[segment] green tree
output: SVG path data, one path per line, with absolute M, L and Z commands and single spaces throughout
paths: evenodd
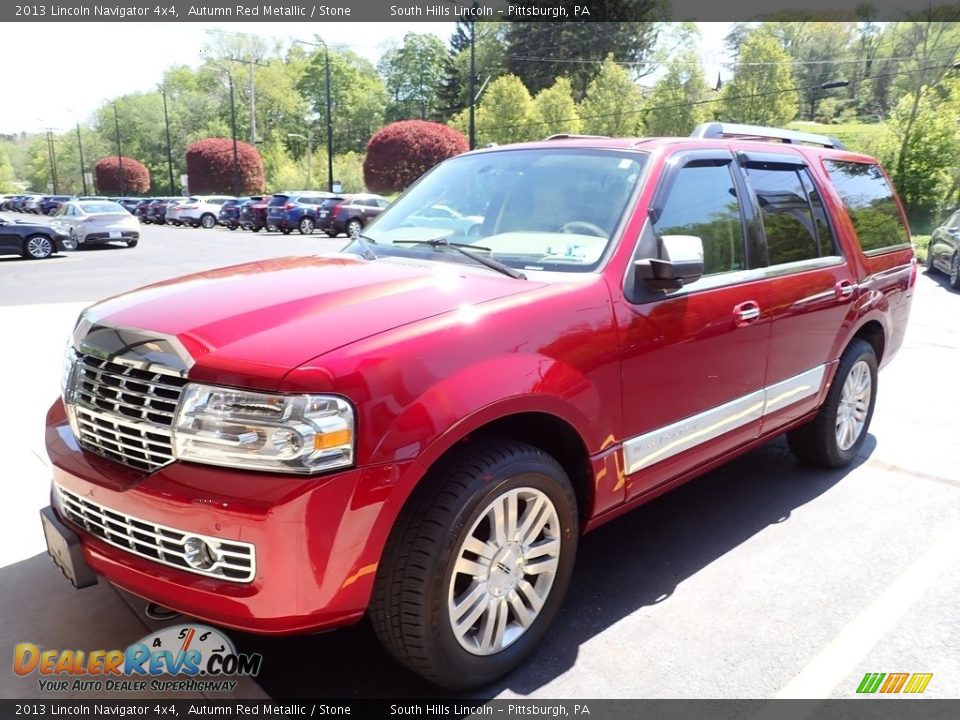
M 560 76 L 552 86 L 540 91 L 533 100 L 535 114 L 539 122 L 539 134 L 546 136 L 558 133 L 579 133 L 582 128 L 582 122 L 572 95 L 572 87 L 569 79 Z
M 0 149 L 0 192 L 5 193 L 9 193 L 17 189 L 15 181 L 14 169 L 7 154 L 1 146 Z
M 438 88 L 438 116 L 442 118 L 451 118 L 462 110 L 469 108 L 470 38 L 470 23 L 459 22 L 450 40 L 450 48 L 444 64 L 443 77 Z M 477 82 L 475 90 L 479 91 L 482 84 L 501 76 L 505 71 L 506 44 L 504 38 L 507 23 L 491 22 L 476 22 L 475 61 Z
M 372 134 L 384 124 L 384 110 L 388 102 L 388 95 L 383 82 L 373 65 L 367 60 L 348 50 L 330 50 L 330 87 L 335 153 L 362 151 Z M 325 118 L 326 105 L 325 57 L 322 49 L 311 55 L 304 75 L 297 84 L 297 88 L 318 116 Z
M 642 22 L 509 22 L 506 34 L 508 71 L 520 77 L 528 89 L 535 93 L 552 85 L 558 77 L 565 76 L 571 80 L 575 99 L 580 100 L 585 96 L 589 85 L 602 71 L 604 59 L 612 55 L 618 62 L 639 64 L 647 60 L 654 46 L 664 6 L 656 0 L 598 0 L 589 7 L 599 17 L 607 5 L 615 5 L 620 12 L 629 12 L 632 18 L 647 18 Z
M 589 84 L 585 98 L 580 106 L 580 110 L 584 131 L 591 134 L 615 136 L 632 136 L 640 133 L 642 97 L 639 89 L 627 70 L 614 61 L 611 54 L 603 63 L 598 74 Z
M 671 43 L 688 49 L 678 51 L 666 46 L 664 59 L 666 71 L 647 97 L 642 118 L 645 134 L 655 136 L 687 135 L 698 124 L 708 119 L 710 113 L 709 106 L 704 103 L 709 93 L 699 56 L 692 48 L 697 47 L 700 40 L 700 33 L 692 23 L 685 23 L 673 33 L 677 37 L 669 39 Z
M 537 125 L 537 116 L 530 93 L 519 78 L 513 75 L 507 75 L 496 79 L 487 87 L 476 113 L 477 139 L 479 145 L 490 143 L 504 144 L 528 140 L 539 136 L 541 130 Z M 459 116 L 460 122 L 466 122 L 465 112 Z
M 401 119 L 428 119 L 438 117 L 441 113 L 438 90 L 443 81 L 446 50 L 441 40 L 432 34 L 407 33 L 399 47 L 392 47 L 384 53 L 378 65 L 378 69 L 383 78 L 390 99 L 386 109 L 386 120 L 390 122 Z
M 718 114 L 723 121 L 778 126 L 786 124 L 795 118 L 797 111 L 797 95 L 790 65 L 790 57 L 773 34 L 761 28 L 751 33 L 740 47 L 739 62 L 733 79 L 724 86 Z

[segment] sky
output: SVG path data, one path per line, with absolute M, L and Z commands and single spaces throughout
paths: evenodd
M 392 40 L 399 43 L 406 32 L 435 33 L 446 43 L 455 28 L 455 23 L 422 22 L 328 23 L 317 30 L 301 23 L 53 23 L 20 23 L 8 26 L 0 45 L 0 67 L 19 76 L 18 84 L 7 84 L 0 106 L 0 134 L 37 131 L 48 128 L 58 131 L 70 130 L 78 120 L 84 125 L 104 100 L 129 93 L 146 91 L 158 85 L 166 68 L 176 64 L 200 65 L 202 48 L 211 38 L 208 30 L 236 31 L 289 41 L 295 38 L 310 40 L 314 32 L 331 43 L 344 44 L 375 63 Z M 702 36 L 700 52 L 708 80 L 715 78 L 724 60 L 723 38 L 730 23 L 698 23 Z M 123 50 L 115 53 L 111 48 L 111 39 L 122 34 L 117 46 Z

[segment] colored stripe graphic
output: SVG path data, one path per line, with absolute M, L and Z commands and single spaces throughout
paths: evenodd
M 871 694 L 875 693 L 892 694 L 900 693 L 919 694 L 924 692 L 933 677 L 933 673 L 866 673 L 857 689 L 857 694 Z

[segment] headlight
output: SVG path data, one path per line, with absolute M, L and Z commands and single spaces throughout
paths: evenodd
M 80 430 L 74 407 L 73 395 L 76 387 L 77 355 L 73 348 L 71 336 L 66 346 L 61 376 L 61 395 L 71 429 L 76 437 L 79 437 Z
M 343 398 L 315 395 L 275 395 L 189 383 L 184 389 L 173 430 L 174 452 L 177 459 L 247 469 L 306 474 L 352 465 L 354 458 L 354 415 L 352 407 Z

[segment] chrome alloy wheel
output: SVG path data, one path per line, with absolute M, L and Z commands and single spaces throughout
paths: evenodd
M 855 444 L 863 430 L 870 405 L 872 390 L 872 381 L 870 368 L 865 361 L 859 360 L 850 370 L 844 382 L 837 411 L 836 424 L 836 438 L 838 447 L 842 450 L 848 450 Z
M 43 259 L 49 257 L 54 251 L 53 244 L 48 238 L 41 236 L 34 236 L 27 241 L 27 251 L 32 258 L 39 259 Z
M 470 530 L 457 553 L 448 595 L 448 616 L 454 635 L 462 647 L 472 654 L 484 656 L 500 652 L 518 640 L 536 620 L 548 597 L 556 575 L 561 550 L 560 521 L 554 504 L 544 492 L 530 487 L 519 487 L 497 497 L 485 508 Z

